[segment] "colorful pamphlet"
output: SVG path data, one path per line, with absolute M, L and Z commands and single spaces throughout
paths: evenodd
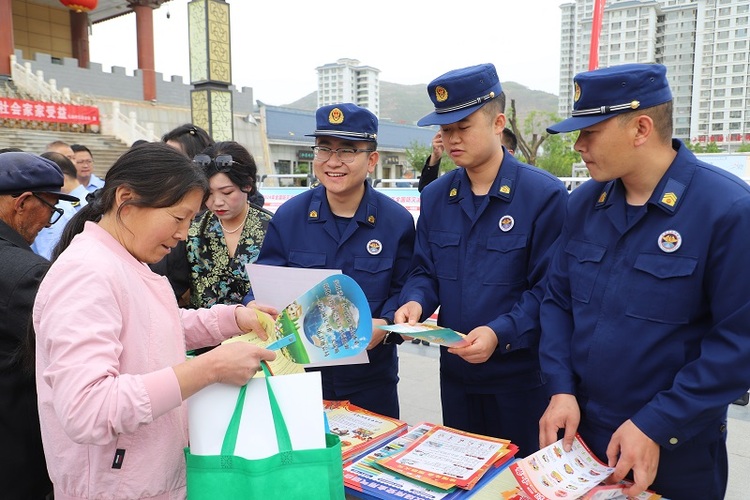
M 580 436 L 576 435 L 570 452 L 565 451 L 560 440 L 510 465 L 510 470 L 513 474 L 518 485 L 516 496 L 506 496 L 503 492 L 503 498 L 544 500 L 573 499 L 585 498 L 590 500 L 627 499 L 621 492 L 629 483 L 624 482 L 614 485 L 601 485 L 600 483 L 610 476 L 615 469 L 601 462 L 589 449 Z M 643 500 L 655 500 L 662 497 L 647 490 L 636 498 Z
M 402 451 L 377 461 L 379 465 L 409 478 L 443 489 L 457 487 L 467 490 L 472 489 L 483 475 L 501 459 L 508 460 L 517 450 L 516 446 L 511 447 L 508 440 L 474 434 L 443 426 L 436 425 Z
M 392 470 L 382 467 L 379 462 L 408 448 L 417 440 L 421 438 L 436 425 L 423 423 L 412 428 L 409 432 L 390 441 L 386 445 L 372 451 L 366 455 L 355 460 L 344 467 L 344 480 L 347 491 L 360 498 L 376 498 L 385 500 L 396 499 L 423 500 L 450 500 L 469 496 L 471 492 L 455 487 L 444 489 L 401 475 Z M 476 484 L 474 490 L 481 488 L 490 483 L 505 469 L 512 456 L 517 450 L 516 446 L 510 443 L 511 450 L 507 456 L 507 460 L 500 460 L 487 470 Z
M 412 337 L 416 339 L 428 341 L 428 342 L 449 347 L 464 347 L 470 345 L 465 339 L 465 335 L 448 328 L 424 323 L 419 323 L 415 325 L 404 324 L 384 325 L 379 325 L 378 328 Z
M 277 349 L 277 360 L 268 364 L 275 375 L 300 371 L 298 367 L 318 362 L 331 362 L 335 364 L 347 364 L 346 358 L 362 353 L 366 348 L 372 336 L 372 322 L 370 309 L 365 294 L 353 279 L 343 274 L 335 274 L 324 279 L 283 309 L 275 320 L 262 313 L 258 314 L 269 337 L 267 341 L 261 341 L 255 334 L 251 333 L 232 338 L 225 342 L 245 341 L 265 347 L 271 345 Z
M 330 401 L 324 400 L 324 407 L 330 432 L 339 436 L 342 444 L 342 458 L 345 463 L 350 459 L 380 446 L 394 437 L 405 433 L 407 429 L 407 423 L 399 420 L 372 412 L 353 404 L 349 401 Z

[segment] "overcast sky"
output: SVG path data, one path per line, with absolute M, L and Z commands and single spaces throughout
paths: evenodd
M 238 87 L 254 87 L 254 99 L 273 105 L 282 105 L 298 99 L 318 89 L 316 67 L 344 58 L 358 59 L 362 65 L 379 68 L 381 81 L 403 84 L 424 84 L 449 70 L 487 62 L 496 64 L 501 81 L 515 81 L 533 89 L 558 94 L 561 5 L 567 0 L 464 0 L 457 2 L 413 0 L 377 0 L 370 2 L 350 0 L 229 0 L 232 48 L 232 81 Z M 189 66 L 187 32 L 187 0 L 172 0 L 154 12 L 156 69 L 168 81 L 172 75 L 180 75 L 189 84 Z M 137 66 L 135 14 L 93 25 L 90 40 L 91 61 L 101 63 L 108 72 L 112 66 L 124 66 L 130 75 Z

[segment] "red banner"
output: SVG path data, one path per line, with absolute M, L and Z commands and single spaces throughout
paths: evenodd
M 24 100 L 0 97 L 0 119 L 9 119 L 89 125 L 100 124 L 99 111 L 97 107 Z

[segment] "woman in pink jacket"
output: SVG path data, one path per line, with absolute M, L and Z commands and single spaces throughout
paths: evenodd
M 93 200 L 70 221 L 56 252 L 58 256 L 41 284 L 32 313 L 36 336 L 36 369 L 40 419 L 45 456 L 56 499 L 166 499 L 186 497 L 183 448 L 187 445 L 187 415 L 184 400 L 204 387 L 217 382 L 244 385 L 258 369 L 260 361 L 274 359 L 274 353 L 246 343 L 229 343 L 187 361 L 184 353 L 189 349 L 218 344 L 224 339 L 251 330 L 266 338 L 253 309 L 219 304 L 211 309 L 179 310 L 167 278 L 154 274 L 146 264 L 161 260 L 187 233 L 189 225 L 205 199 L 209 185 L 201 169 L 180 153 L 166 145 L 153 143 L 133 148 L 120 157 L 106 175 L 106 183 Z

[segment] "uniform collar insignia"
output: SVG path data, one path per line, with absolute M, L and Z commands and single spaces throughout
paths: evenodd
M 449 203 L 454 203 L 459 200 L 460 184 L 460 179 L 457 175 L 451 184 L 448 193 Z
M 601 208 L 608 205 L 609 200 L 611 192 L 615 184 L 615 180 L 607 182 L 603 188 L 599 196 L 595 205 L 595 208 Z
M 498 196 L 506 201 L 510 201 L 512 197 L 513 191 L 513 180 L 509 178 L 501 177 L 500 185 L 497 192 Z
M 320 217 L 320 213 L 321 203 L 320 201 L 315 201 L 315 200 L 311 202 L 308 211 L 308 221 L 318 221 Z
M 376 223 L 377 219 L 377 207 L 369 202 L 367 208 L 365 219 L 366 222 L 369 226 L 374 227 Z
M 685 190 L 686 186 L 673 178 L 669 178 L 658 199 L 658 206 L 670 213 L 674 213 L 676 211 Z

